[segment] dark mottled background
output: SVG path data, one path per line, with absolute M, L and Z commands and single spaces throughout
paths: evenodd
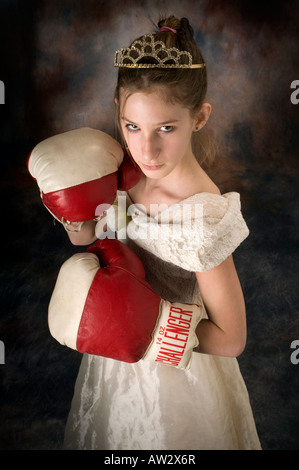
M 1 161 L 1 307 L 0 338 L 6 345 L 5 365 L 0 365 L 0 449 L 59 449 L 81 356 L 62 347 L 50 337 L 47 325 L 47 307 L 59 266 L 78 249 L 69 244 L 61 226 L 55 226 L 47 211 L 42 207 L 37 189 L 26 170 L 26 157 L 36 143 L 49 136 L 78 126 L 92 126 L 114 134 L 113 97 L 116 73 L 112 65 L 114 52 L 141 34 L 152 31 L 152 22 L 165 13 L 189 17 L 208 66 L 210 82 L 209 98 L 214 110 L 208 126 L 219 144 L 216 164 L 210 173 L 223 191 L 235 190 L 241 192 L 244 215 L 252 233 L 236 252 L 235 259 L 246 297 L 248 316 L 248 344 L 239 361 L 249 392 L 263 449 L 299 449 L 299 400 L 298 386 L 299 366 L 291 363 L 291 341 L 299 339 L 297 250 L 298 238 L 298 176 L 299 106 L 291 103 L 291 82 L 299 79 L 299 2 L 294 0 L 273 2 L 216 0 L 108 0 L 42 1 L 0 0 L 0 25 L 1 37 L 0 78 L 5 84 L 5 105 L 0 105 L 1 129 L 0 143 Z

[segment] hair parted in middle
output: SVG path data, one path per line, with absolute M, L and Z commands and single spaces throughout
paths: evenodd
M 175 102 L 186 108 L 190 111 L 192 117 L 194 117 L 204 102 L 207 90 L 207 73 L 206 66 L 198 68 L 132 68 L 120 67 L 118 71 L 118 76 L 117 85 L 115 91 L 115 100 L 117 104 L 116 117 L 118 126 L 120 130 L 120 96 L 125 97 L 125 100 L 131 95 L 137 92 L 141 92 L 150 93 L 154 91 L 158 91 L 166 102 L 174 103 Z M 201 52 L 195 42 L 193 35 L 193 29 L 187 18 L 178 19 L 173 16 L 159 20 L 157 30 L 153 35 L 155 41 L 160 41 L 165 44 L 167 49 L 175 48 L 181 51 L 185 51 L 191 54 L 193 64 L 204 64 L 205 62 Z M 194 143 L 200 154 L 196 156 L 200 163 L 204 163 L 208 166 L 211 164 L 214 158 L 212 147 L 207 141 L 207 135 L 201 131 L 194 136 Z M 146 64 L 152 59 L 145 56 L 140 60 Z M 132 41 L 142 40 L 143 36 Z

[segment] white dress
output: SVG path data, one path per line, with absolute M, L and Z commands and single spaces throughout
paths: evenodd
M 190 370 L 181 370 L 174 367 L 141 360 L 134 365 L 101 357 L 84 354 L 76 383 L 74 396 L 65 431 L 64 449 L 149 450 L 216 450 L 261 449 L 246 388 L 236 359 L 202 354 L 193 352 Z M 222 196 L 208 193 L 199 193 L 164 211 L 162 215 L 149 217 L 141 208 L 134 208 L 131 221 L 127 228 L 127 242 L 143 261 L 149 283 L 162 298 L 172 301 L 195 303 L 199 292 L 194 272 L 208 270 L 218 265 L 231 254 L 249 233 L 240 211 L 240 198 L 238 193 L 228 193 Z M 183 208 L 188 209 L 184 214 L 185 230 L 180 230 Z

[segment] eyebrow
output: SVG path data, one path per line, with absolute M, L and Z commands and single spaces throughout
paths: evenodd
M 180 121 L 177 119 L 170 119 L 170 120 L 163 122 L 155 124 L 158 126 L 162 126 L 168 124 L 172 124 Z M 124 116 L 122 116 L 121 119 L 122 120 L 137 126 L 139 125 L 133 121 L 129 119 Z

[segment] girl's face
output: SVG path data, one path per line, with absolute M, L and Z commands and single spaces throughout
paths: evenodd
M 122 106 L 122 95 L 120 98 L 120 114 L 121 126 L 124 137 L 133 158 L 146 176 L 155 179 L 159 179 L 168 175 L 174 170 L 178 171 L 187 165 L 194 158 L 191 146 L 191 137 L 197 123 L 197 119 L 191 117 L 191 113 L 187 108 L 183 108 L 179 103 L 166 103 L 161 93 L 155 92 L 150 93 L 136 92 L 128 97 Z

